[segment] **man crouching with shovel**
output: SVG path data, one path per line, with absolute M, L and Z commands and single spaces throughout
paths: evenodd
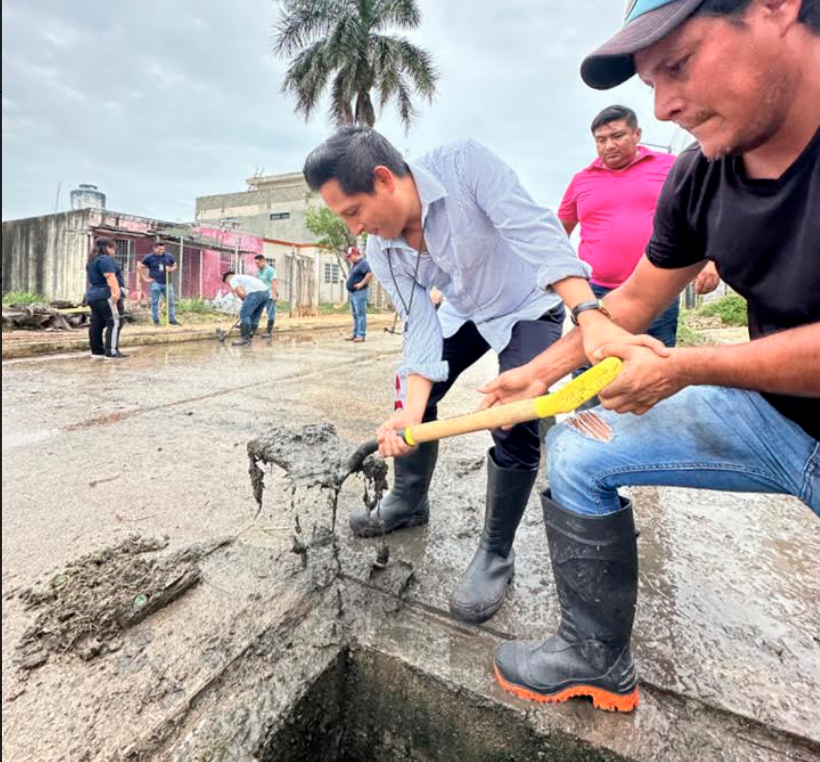
M 504 688 L 524 698 L 548 703 L 589 695 L 596 707 L 627 711 L 638 705 L 637 679 L 630 644 L 638 584 L 637 545 L 631 503 L 617 493 L 621 486 L 654 485 L 794 495 L 820 516 L 820 90 L 820 2 L 814 0 L 632 0 L 623 30 L 584 61 L 581 72 L 586 84 L 602 89 L 618 85 L 635 73 L 654 90 L 656 117 L 684 126 L 699 142 L 680 154 L 661 193 L 647 250 L 630 279 L 604 299 L 615 320 L 631 330 L 642 331 L 711 260 L 722 279 L 747 299 L 750 341 L 733 345 L 672 349 L 667 357 L 616 342 L 600 349 L 597 357 L 615 356 L 623 360 L 622 374 L 600 396 L 602 405 L 552 429 L 548 438 L 548 471 L 551 490 L 543 495 L 543 510 L 562 618 L 557 633 L 545 642 L 507 642 L 495 652 L 495 675 Z M 525 367 L 505 374 L 485 388 L 485 406 L 538 395 L 559 377 L 583 363 L 588 338 L 573 332 Z
M 512 169 L 481 144 L 465 140 L 440 147 L 410 163 L 380 134 L 367 127 L 346 127 L 309 154 L 303 171 L 309 187 L 319 192 L 330 209 L 344 219 L 355 237 L 367 232 L 367 258 L 375 275 L 387 291 L 404 322 L 404 351 L 397 381 L 397 413 L 378 430 L 380 455 L 396 458 L 394 486 L 376 510 L 353 513 L 350 522 L 354 534 L 366 537 L 428 523 L 428 490 L 437 460 L 438 443 L 428 443 L 411 450 L 395 431 L 437 418 L 437 406 L 459 375 L 491 349 L 498 353 L 500 371 L 526 364 L 560 337 L 566 303 L 581 328 L 588 353 L 605 343 L 631 341 L 665 351 L 662 345 L 649 337 L 633 337 L 609 321 L 588 285 L 589 267 L 577 258 L 556 216 L 533 201 Z M 487 455 L 488 480 L 484 527 L 477 552 L 450 601 L 451 613 L 467 622 L 480 622 L 490 618 L 502 604 L 514 566 L 513 541 L 538 471 L 540 448 L 537 421 L 493 432 L 495 445 Z M 438 313 L 426 292 L 435 284 L 447 300 Z

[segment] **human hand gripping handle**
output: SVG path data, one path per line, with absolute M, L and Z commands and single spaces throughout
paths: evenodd
M 384 450 L 387 456 L 397 457 L 407 453 L 409 447 L 477 431 L 508 427 L 520 423 L 548 417 L 556 414 L 570 412 L 599 393 L 619 375 L 623 363 L 616 357 L 610 357 L 585 372 L 554 393 L 482 409 L 477 412 L 452 418 L 410 425 L 403 430 L 385 428 L 398 421 L 396 415 L 379 430 L 379 439 L 365 444 L 356 451 L 349 461 L 349 470 L 352 472 L 361 468 L 361 461 L 378 448 L 381 452 L 384 444 L 388 443 Z M 402 445 L 394 447 L 394 442 Z

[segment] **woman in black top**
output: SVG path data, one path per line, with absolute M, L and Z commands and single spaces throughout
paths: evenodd
M 121 265 L 115 260 L 116 248 L 113 238 L 101 237 L 96 240 L 87 265 L 88 285 L 86 300 L 91 309 L 91 322 L 89 333 L 92 358 L 122 359 L 127 356 L 119 351 L 119 343 L 121 320 L 124 310 L 122 294 L 124 283 Z

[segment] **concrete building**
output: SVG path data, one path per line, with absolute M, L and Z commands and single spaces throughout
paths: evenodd
M 313 198 L 301 172 L 287 174 L 251 177 L 246 180 L 247 190 L 240 192 L 197 197 L 195 217 L 198 223 L 217 223 L 224 226 L 237 225 L 264 238 L 264 253 L 274 264 L 278 273 L 295 284 L 300 283 L 303 293 L 301 304 L 309 297 L 315 305 L 326 303 L 336 304 L 347 301 L 344 270 L 336 254 L 316 246 L 316 236 L 307 229 L 306 212 L 310 204 L 321 204 L 321 199 Z M 376 285 L 371 289 L 371 305 L 386 306 L 387 299 L 380 286 Z M 292 270 L 302 272 L 301 277 L 289 276 Z M 288 299 L 288 293 L 282 289 L 282 299 Z M 313 280 L 312 286 L 305 286 L 309 278 Z
M 264 249 L 261 236 L 241 230 L 227 230 L 213 226 L 174 223 L 96 208 L 85 208 L 61 213 L 2 222 L 3 251 L 2 288 L 4 293 L 11 291 L 38 292 L 53 300 L 81 301 L 86 289 L 86 264 L 95 236 L 106 235 L 114 238 L 117 248 L 117 258 L 123 267 L 127 286 L 137 298 L 146 298 L 147 293 L 137 277 L 136 266 L 150 252 L 155 241 L 163 241 L 180 266 L 171 276 L 178 298 L 200 297 L 212 298 L 227 290 L 221 280 L 221 274 L 229 265 L 241 272 L 256 272 L 253 257 Z

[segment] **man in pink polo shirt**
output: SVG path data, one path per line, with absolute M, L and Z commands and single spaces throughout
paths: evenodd
M 644 252 L 651 235 L 656 204 L 667 175 L 675 161 L 675 155 L 653 151 L 639 144 L 641 133 L 635 112 L 624 106 L 614 105 L 605 109 L 594 118 L 591 128 L 599 158 L 574 176 L 565 193 L 558 215 L 568 235 L 581 223 L 580 258 L 592 266 L 590 286 L 598 299 L 623 284 L 633 272 Z M 677 298 L 654 322 L 647 332 L 669 347 L 675 347 L 679 305 Z M 714 290 L 719 281 L 714 266 L 710 265 L 700 275 L 696 283 L 698 294 Z

